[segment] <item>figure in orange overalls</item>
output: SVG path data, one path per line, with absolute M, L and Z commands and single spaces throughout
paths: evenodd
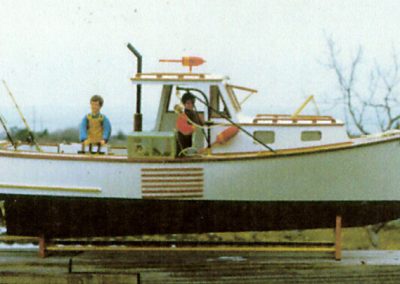
M 89 151 L 91 151 L 92 145 L 98 145 L 98 150 L 100 153 L 100 147 L 107 143 L 111 135 L 111 124 L 107 117 L 99 112 L 103 105 L 104 101 L 102 97 L 98 95 L 94 95 L 90 100 L 91 112 L 84 117 L 80 125 L 80 140 L 84 145 L 89 145 Z

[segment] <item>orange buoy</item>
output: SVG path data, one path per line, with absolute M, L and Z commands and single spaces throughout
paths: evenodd
M 234 126 L 230 126 L 223 131 L 217 135 L 215 143 L 220 144 L 224 144 L 234 137 L 239 131 L 239 129 L 238 128 Z
M 185 56 L 187 57 L 182 57 L 182 59 L 160 59 L 159 62 L 171 62 L 182 63 L 182 66 L 188 66 L 191 73 L 193 65 L 194 66 L 199 66 L 206 62 L 203 58 L 194 56 Z
M 187 115 L 185 113 L 181 113 L 180 115 L 179 113 L 176 123 L 176 127 L 178 131 L 184 135 L 192 135 L 195 130 L 195 126 L 189 124 Z

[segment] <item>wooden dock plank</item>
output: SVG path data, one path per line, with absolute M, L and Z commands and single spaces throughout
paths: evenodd
M 99 273 L 95 274 L 91 273 L 67 273 L 51 274 L 29 273 L 17 273 L 7 272 L 5 273 L 0 273 L 0 283 L 18 283 L 41 284 L 68 284 L 73 283 L 92 284 L 102 283 L 125 284 L 135 284 L 140 283 L 138 274 L 104 273 Z
M 343 251 L 341 263 L 336 261 L 332 258 L 332 253 L 288 252 L 260 252 L 238 251 L 234 252 L 212 251 L 143 251 L 121 252 L 86 252 L 79 254 L 70 252 L 56 253 L 45 259 L 38 258 L 36 251 L 24 252 L 0 251 L 0 279 L 12 279 L 11 283 L 39 283 L 34 281 L 51 279 L 46 283 L 68 283 L 62 279 L 71 279 L 77 275 L 91 279 L 100 275 L 106 275 L 117 280 L 118 275 L 124 274 L 130 281 L 139 274 L 141 283 L 262 283 L 400 283 L 400 251 Z M 81 282 L 85 283 L 98 283 L 96 282 Z M 138 282 L 121 282 L 125 283 L 136 283 Z M 69 269 L 73 275 L 68 273 Z M 33 281 L 24 281 L 28 279 Z

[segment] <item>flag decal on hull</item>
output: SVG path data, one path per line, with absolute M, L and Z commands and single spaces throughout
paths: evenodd
M 186 198 L 190 199 L 203 197 L 204 179 L 204 175 L 203 168 L 143 168 L 141 171 L 141 180 L 142 198 L 149 199 L 182 199 Z

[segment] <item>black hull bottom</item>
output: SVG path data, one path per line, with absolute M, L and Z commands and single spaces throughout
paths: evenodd
M 335 215 L 341 215 L 343 219 L 343 227 L 360 226 L 393 220 L 400 217 L 400 202 L 396 201 L 356 202 L 352 201 L 340 202 L 258 202 L 155 200 L 106 199 L 29 196 L 6 196 L 5 200 L 7 231 L 8 235 L 17 235 L 57 237 L 114 236 L 147 234 L 188 233 L 218 232 L 259 231 L 320 228 L 335 227 Z

